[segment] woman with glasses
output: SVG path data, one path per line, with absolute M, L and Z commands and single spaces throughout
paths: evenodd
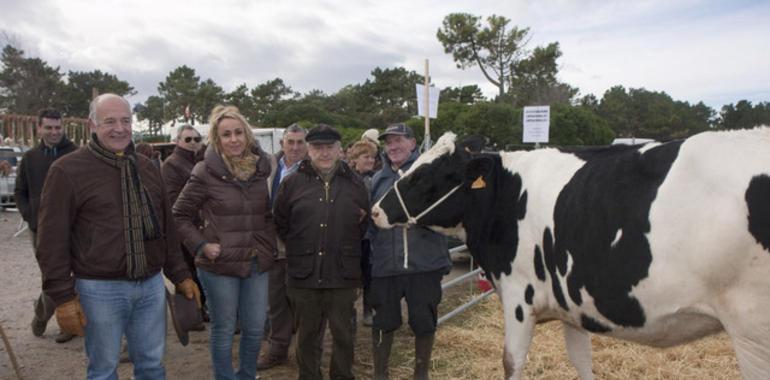
M 202 145 L 201 136 L 191 125 L 185 124 L 177 128 L 176 145 L 172 154 L 162 163 L 161 170 L 162 177 L 166 185 L 167 195 L 170 205 L 174 204 L 178 196 L 187 182 L 194 166 L 199 160 L 200 155 L 198 154 Z M 200 289 L 202 289 L 200 282 L 197 277 L 194 262 L 194 254 L 190 253 L 182 243 L 181 250 L 194 280 Z M 209 318 L 206 309 L 205 297 L 202 291 L 201 296 L 201 301 L 203 306 L 201 310 L 203 320 L 208 322 Z M 201 324 L 196 330 L 201 330 L 204 328 Z M 200 226 L 200 220 L 196 220 L 196 225 Z

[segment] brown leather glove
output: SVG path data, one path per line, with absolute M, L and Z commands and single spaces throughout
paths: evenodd
M 64 332 L 82 337 L 85 335 L 83 327 L 87 325 L 87 320 L 82 308 L 77 295 L 75 298 L 58 306 L 55 310 L 56 318 L 59 326 Z
M 190 278 L 185 278 L 181 283 L 176 284 L 176 288 L 177 292 L 183 294 L 186 298 L 191 299 L 195 298 L 197 305 L 199 309 L 202 307 L 201 302 L 200 290 L 193 280 Z

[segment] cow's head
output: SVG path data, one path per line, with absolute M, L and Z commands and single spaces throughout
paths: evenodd
M 500 155 L 494 154 L 484 154 L 472 155 L 455 143 L 455 134 L 447 133 L 439 139 L 433 148 L 418 158 L 412 166 L 372 208 L 372 216 L 376 225 L 381 228 L 391 228 L 395 225 L 413 223 L 425 226 L 442 233 L 457 236 L 466 242 L 474 256 L 486 270 L 499 277 L 501 273 L 510 273 L 518 241 L 518 221 L 524 218 L 526 211 L 527 196 L 519 176 L 503 168 Z
M 372 208 L 373 219 L 379 228 L 391 228 L 396 225 L 415 224 L 426 226 L 440 232 L 465 239 L 465 231 L 462 225 L 463 217 L 469 211 L 469 202 L 476 202 L 479 195 L 487 193 L 485 180 L 493 171 L 493 166 L 497 163 L 487 155 L 471 155 L 461 144 L 456 142 L 456 135 L 450 132 L 443 135 L 429 151 L 421 155 L 396 183 Z
M 462 169 L 470 159 L 470 154 L 463 149 L 459 149 L 455 142 L 456 136 L 452 133 L 445 133 L 430 150 L 420 156 L 395 184 L 372 208 L 372 217 L 379 228 L 391 228 L 396 225 L 404 225 L 411 222 L 430 227 L 441 232 L 456 235 L 462 235 L 461 220 L 464 210 L 464 178 Z

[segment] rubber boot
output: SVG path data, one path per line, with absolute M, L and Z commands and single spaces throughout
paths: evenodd
M 415 357 L 414 380 L 428 380 L 432 349 L 434 341 L 434 334 L 429 334 L 415 337 Z
M 372 336 L 374 359 L 374 373 L 373 380 L 388 380 L 388 368 L 389 358 L 394 337 L 394 332 L 385 332 L 381 330 L 373 329 L 373 338 Z

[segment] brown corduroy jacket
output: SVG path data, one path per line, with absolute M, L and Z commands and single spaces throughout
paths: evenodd
M 83 147 L 55 161 L 49 170 L 43 189 L 38 221 L 38 244 L 36 253 L 43 277 L 43 289 L 58 305 L 75 298 L 75 278 L 98 279 L 126 279 L 126 247 L 124 238 L 122 193 L 120 169 L 103 162 L 94 156 L 87 148 Z M 155 240 L 144 241 L 150 275 L 154 275 L 163 269 L 165 275 L 175 284 L 191 276 L 179 250 L 176 231 L 165 189 L 159 170 L 147 157 L 136 155 L 137 168 L 142 185 L 148 190 L 163 237 Z
M 270 181 L 274 166 L 271 157 L 256 146 L 252 151 L 260 157 L 255 174 L 248 181 L 240 181 L 233 176 L 226 167 L 222 158 L 211 145 L 205 152 L 204 160 L 196 164 L 189 180 L 182 190 L 173 207 L 173 214 L 177 223 L 178 230 L 185 246 L 192 252 L 196 253 L 195 266 L 217 274 L 245 278 L 251 274 L 251 261 L 255 256 L 258 261 L 258 271 L 265 272 L 272 266 L 276 252 L 275 228 L 269 200 Z M 221 247 L 221 255 L 213 261 L 198 251 L 206 243 L 218 243 Z M 203 226 L 200 230 L 194 222 L 200 211 L 203 221 Z

